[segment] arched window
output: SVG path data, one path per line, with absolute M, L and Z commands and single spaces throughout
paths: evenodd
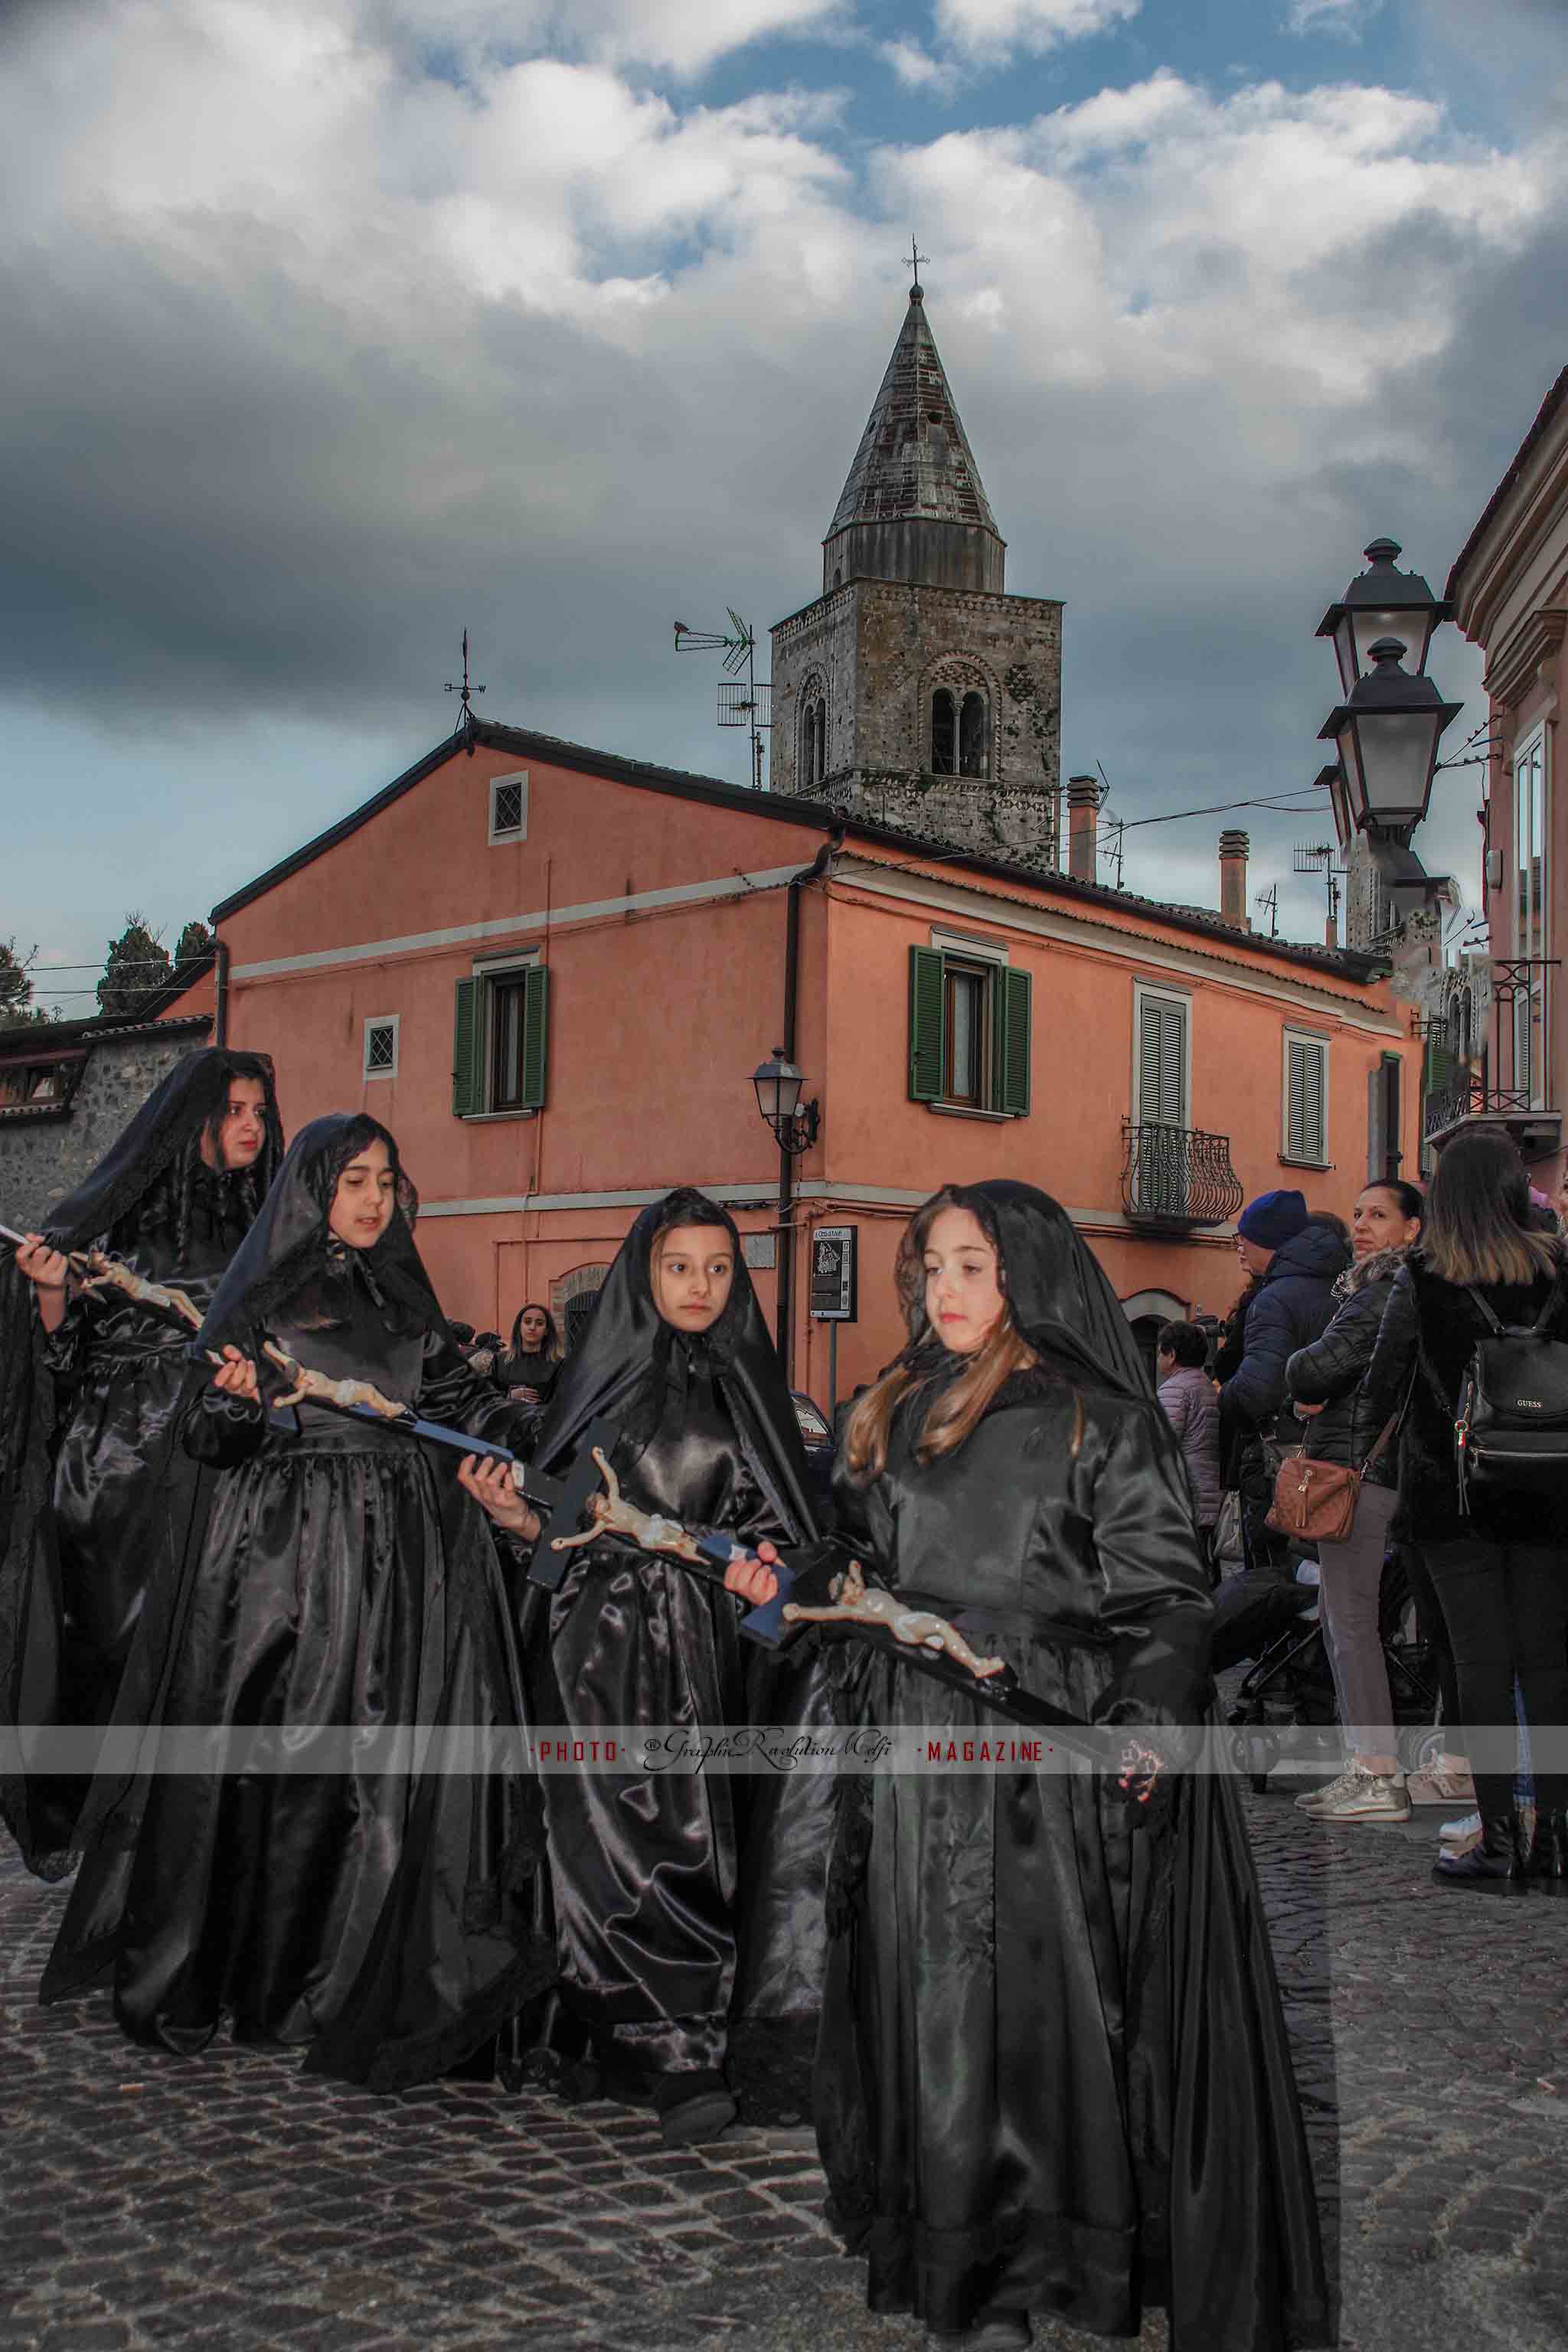
M 954 774 L 958 770 L 957 751 L 958 719 L 955 697 L 951 689 L 939 687 L 931 697 L 930 770 L 934 774 Z
M 985 777 L 989 775 L 989 712 L 985 697 L 978 691 L 971 690 L 963 694 L 959 720 L 959 772 L 964 776 Z
M 799 790 L 809 793 L 822 785 L 826 772 L 826 700 L 822 687 L 815 681 L 806 689 L 802 707 L 800 748 L 798 766 Z

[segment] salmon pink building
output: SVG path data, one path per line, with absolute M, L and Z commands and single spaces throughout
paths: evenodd
M 288 1127 L 331 1108 L 366 1108 L 395 1130 L 421 1197 L 419 1244 L 449 1313 L 503 1330 L 527 1298 L 576 1323 L 639 1208 L 679 1181 L 699 1183 L 734 1211 L 764 1306 L 780 1318 L 795 1382 L 827 1401 L 829 1330 L 809 1312 L 810 1236 L 818 1226 L 853 1227 L 859 1255 L 858 1319 L 839 1331 L 838 1391 L 875 1371 L 900 1342 L 891 1266 L 909 1211 L 940 1183 L 1007 1173 L 1040 1184 L 1067 1205 L 1135 1322 L 1229 1307 L 1238 1286 L 1233 1218 L 1244 1197 L 1283 1184 L 1344 1215 L 1366 1176 L 1415 1164 L 1415 1094 L 1404 1080 L 1409 1041 L 1386 990 L 1352 954 L 1261 939 L 1218 912 L 1166 907 L 1073 877 L 948 850 L 797 797 L 750 792 L 472 719 L 359 810 L 217 907 L 213 1007 L 222 1036 L 273 1054 Z M 816 1139 L 792 1160 L 760 1118 L 751 1073 L 783 1044 L 820 1109 Z

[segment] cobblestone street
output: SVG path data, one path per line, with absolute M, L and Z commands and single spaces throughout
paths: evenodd
M 42 2012 L 33 1995 L 65 1892 L 31 1882 L 8 1852 L 0 1875 L 0 2345 L 67 2352 L 112 2347 L 766 2347 L 768 2352 L 906 2352 L 921 2339 L 914 2324 L 866 2313 L 860 2268 L 840 2257 L 821 2217 L 822 2185 L 808 2127 L 739 2127 L 713 2148 L 667 2155 L 652 2120 L 605 2104 L 568 2111 L 545 2098 L 453 2083 L 383 2102 L 300 2075 L 296 2059 L 222 2046 L 189 2061 L 139 2052 L 118 2034 L 105 1999 Z M 1273 1794 L 1248 1801 L 1337 2264 L 1346 2352 L 1507 2346 L 1519 2352 L 1568 2344 L 1568 2058 L 1563 2052 L 1568 1904 L 1443 1892 L 1428 1877 L 1438 1814 L 1419 1812 L 1409 1829 L 1326 1831 Z M 1085 2347 L 1095 2339 L 1037 2325 L 1037 2345 Z M 1163 2345 L 1163 2321 L 1149 2321 L 1142 2343 Z

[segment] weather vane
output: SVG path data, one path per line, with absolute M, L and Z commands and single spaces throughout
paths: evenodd
M 675 651 L 722 651 L 724 667 L 735 684 L 719 684 L 717 722 L 721 726 L 750 725 L 752 789 L 762 790 L 764 752 L 763 732 L 771 727 L 771 683 L 755 679 L 755 636 L 753 629 L 731 608 L 727 608 L 732 633 L 697 631 L 678 620 L 674 625 Z M 743 669 L 746 674 L 743 683 L 739 676 Z
M 460 718 L 455 732 L 471 732 L 474 718 L 471 707 L 471 697 L 487 691 L 483 684 L 470 685 L 468 632 L 464 627 L 461 642 L 463 667 L 461 685 L 449 681 L 446 682 L 444 689 L 447 693 L 460 692 Z M 470 740 L 469 752 L 471 757 L 473 747 Z

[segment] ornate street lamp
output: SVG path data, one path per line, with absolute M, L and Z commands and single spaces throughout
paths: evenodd
M 1376 836 L 1405 842 L 1426 811 L 1439 737 L 1464 706 L 1444 701 L 1436 686 L 1422 675 L 1412 676 L 1401 666 L 1406 645 L 1385 635 L 1371 646 L 1372 673 L 1360 678 L 1320 730 L 1320 740 L 1337 742 L 1349 815 L 1355 827 Z
M 1377 640 L 1395 636 L 1412 652 L 1412 674 L 1424 677 L 1433 628 L 1450 615 L 1450 604 L 1434 595 L 1424 576 L 1396 570 L 1394 561 L 1402 551 L 1396 541 L 1380 537 L 1363 550 L 1371 567 L 1349 584 L 1342 600 L 1329 608 L 1316 634 L 1332 638 L 1346 701 L 1359 681 L 1370 675 L 1372 653 Z
M 770 1058 L 758 1066 L 752 1077 L 760 1116 L 773 1130 L 782 1151 L 795 1157 L 805 1152 L 816 1139 L 819 1124 L 819 1104 L 815 1098 L 802 1104 L 800 1099 L 805 1081 L 802 1071 L 786 1057 L 783 1046 L 775 1046 Z

